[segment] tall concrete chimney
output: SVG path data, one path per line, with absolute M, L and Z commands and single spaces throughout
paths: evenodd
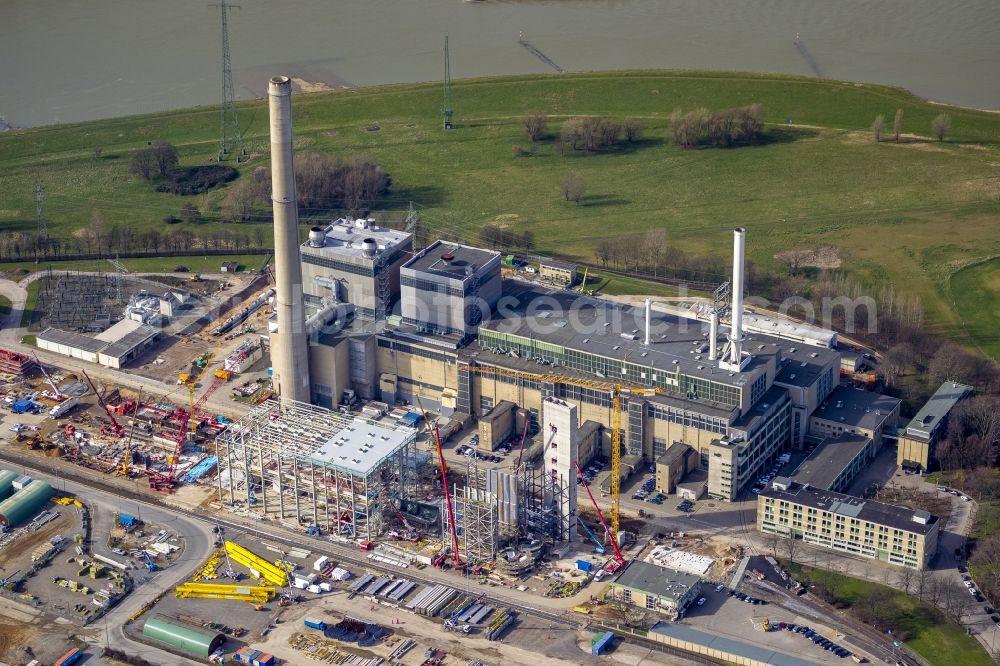
M 277 344 L 271 344 L 273 382 L 280 399 L 309 402 L 311 397 L 300 260 L 296 189 L 294 178 L 291 115 L 291 82 L 287 76 L 276 76 L 270 79 L 268 87 L 270 126 L 273 216 L 274 220 L 274 254 L 276 289 L 275 307 L 278 325 Z
M 737 368 L 741 365 L 742 355 L 742 343 L 744 339 L 742 327 L 743 307 L 743 294 L 745 242 L 745 231 L 741 226 L 734 229 L 732 290 L 730 348 L 730 365 Z
M 644 343 L 646 346 L 650 345 L 651 310 L 651 299 L 646 298 L 645 301 L 645 329 Z

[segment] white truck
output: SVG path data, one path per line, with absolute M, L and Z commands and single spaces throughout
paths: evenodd
M 66 414 L 77 405 L 79 404 L 79 398 L 75 397 L 71 397 L 64 400 L 52 408 L 49 412 L 49 416 L 53 418 L 59 418 Z

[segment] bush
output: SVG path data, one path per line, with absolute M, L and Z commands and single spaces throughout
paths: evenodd
M 163 222 L 168 225 L 176 224 L 181 222 L 181 219 L 173 215 L 168 215 L 163 218 Z
M 758 104 L 748 106 L 726 109 L 712 113 L 704 108 L 692 110 L 684 115 L 678 110 L 673 113 L 670 120 L 669 137 L 675 144 L 686 149 L 698 146 L 729 146 L 754 143 L 760 139 L 763 131 L 763 123 L 764 107 Z
M 175 169 L 168 174 L 165 180 L 157 184 L 155 191 L 185 196 L 200 194 L 220 186 L 237 178 L 239 173 L 236 169 L 223 165 L 205 165 Z

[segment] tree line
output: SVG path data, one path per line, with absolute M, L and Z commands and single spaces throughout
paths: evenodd
M 308 151 L 295 156 L 295 178 L 299 211 L 314 212 L 343 211 L 355 215 L 366 215 L 378 200 L 390 191 L 391 179 L 387 172 L 371 158 L 365 155 L 336 156 L 314 151 Z M 223 207 L 227 221 L 238 223 L 270 218 L 271 175 L 269 167 L 256 167 L 251 177 L 245 177 L 230 188 Z
M 766 109 L 758 103 L 747 106 L 730 108 L 712 112 L 704 108 L 695 109 L 685 113 L 678 109 L 673 112 L 670 118 L 668 136 L 675 144 L 685 149 L 706 146 L 728 147 L 737 145 L 754 143 L 760 139 L 763 131 L 763 119 Z

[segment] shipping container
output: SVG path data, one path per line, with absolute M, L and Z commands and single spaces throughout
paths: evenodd
M 53 663 L 53 666 L 69 666 L 77 662 L 83 654 L 78 648 L 73 648 L 59 659 Z
M 327 626 L 325 622 L 321 620 L 307 617 L 303 621 L 304 625 L 310 628 L 316 629 L 321 631 L 325 630 Z

